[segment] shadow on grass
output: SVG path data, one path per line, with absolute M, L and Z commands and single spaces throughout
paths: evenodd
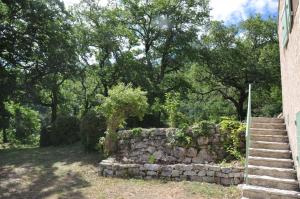
M 21 198 L 24 199 L 32 199 L 45 198 L 49 196 L 55 196 L 55 198 L 85 198 L 80 191 L 80 188 L 88 187 L 90 184 L 82 175 L 85 169 L 95 168 L 96 164 L 100 161 L 100 156 L 96 153 L 85 153 L 79 144 L 61 147 L 33 148 L 19 149 L 8 149 L 0 150 L 0 198 L 5 199 Z M 77 168 L 74 171 L 73 168 Z

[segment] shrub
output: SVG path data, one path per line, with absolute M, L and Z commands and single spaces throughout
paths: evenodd
M 178 93 L 166 93 L 165 97 L 167 98 L 163 107 L 166 113 L 167 113 L 168 119 L 167 118 L 169 126 L 174 128 L 176 127 L 180 127 L 181 129 L 184 125 L 188 124 L 188 120 L 185 114 L 184 114 L 179 110 L 180 108 L 180 94 Z
M 136 117 L 141 120 L 146 112 L 148 105 L 147 100 L 146 93 L 139 88 L 132 88 L 131 84 L 127 85 L 121 83 L 109 90 L 108 95 L 109 96 L 104 99 L 104 103 L 97 109 L 105 115 L 107 122 L 107 132 L 105 142 L 105 149 L 108 154 L 113 153 L 116 149 L 117 146 L 116 143 L 118 135 L 116 133 L 117 129 L 123 125 L 124 125 L 126 119 L 130 117 Z
M 226 151 L 236 159 L 243 159 L 243 156 L 241 152 L 242 151 L 240 146 L 241 142 L 241 133 L 245 132 L 246 131 L 246 127 L 245 124 L 239 121 L 237 121 L 227 117 L 223 117 L 221 122 L 220 123 L 220 132 L 224 139 L 224 147 Z
M 104 133 L 106 129 L 106 123 L 104 116 L 100 114 L 97 115 L 95 111 L 90 111 L 83 116 L 80 123 L 80 131 L 81 141 L 85 149 L 85 150 L 90 151 L 96 150 L 96 146 L 100 137 L 104 137 L 105 135 Z
M 8 110 L 11 116 L 9 129 L 8 129 L 10 140 L 11 142 L 15 142 L 14 138 L 15 139 L 19 142 L 29 144 L 36 144 L 38 143 L 38 139 L 41 126 L 41 121 L 38 112 L 34 110 L 29 107 L 19 104 L 12 102 L 10 102 L 6 104 Z
M 133 128 L 131 132 L 132 137 L 137 137 L 141 136 L 142 132 L 142 128 Z
M 194 137 L 205 136 L 207 137 L 211 135 L 212 129 L 216 128 L 215 127 L 215 124 L 213 122 L 205 120 L 204 120 L 202 121 L 201 121 L 197 123 L 195 123 L 192 127 L 192 132 L 194 136 Z
M 54 145 L 58 145 L 71 144 L 76 142 L 80 140 L 79 132 L 80 130 L 79 125 L 79 121 L 76 117 L 70 116 L 59 116 L 54 122 L 52 125 L 50 134 L 51 144 Z
M 170 140 L 169 139 L 170 144 L 177 146 L 180 146 L 187 147 L 192 145 L 193 138 L 188 132 L 188 130 L 187 126 L 182 128 L 176 129 L 175 133 L 169 138 Z

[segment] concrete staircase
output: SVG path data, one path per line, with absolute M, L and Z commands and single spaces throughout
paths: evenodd
M 287 133 L 283 119 L 256 117 L 257 118 L 252 118 L 250 132 L 250 144 L 248 164 L 248 185 L 242 185 L 243 195 L 243 199 L 293 199 L 300 198 L 299 187 L 290 149 Z

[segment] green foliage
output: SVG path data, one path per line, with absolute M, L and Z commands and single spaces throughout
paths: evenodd
M 106 148 L 108 153 L 111 153 L 113 151 L 112 148 L 115 148 L 117 137 L 116 133 L 117 129 L 123 125 L 128 117 L 136 117 L 141 120 L 146 112 L 148 105 L 147 100 L 146 93 L 139 88 L 133 88 L 131 84 L 127 85 L 121 83 L 109 90 L 108 95 L 109 96 L 104 99 L 104 103 L 97 109 L 103 113 L 106 118 L 107 122 L 107 131 L 106 142 L 107 146 Z
M 21 117 L 22 113 L 11 116 L 4 106 L 4 102 L 11 100 L 21 104 L 25 104 L 39 111 L 45 127 L 42 132 L 42 142 L 47 145 L 47 132 L 52 132 L 51 127 L 47 130 L 47 126 L 54 122 L 58 114 L 63 115 L 73 115 L 79 118 L 95 108 L 106 116 L 108 135 L 114 140 L 117 129 L 125 125 L 126 118 L 130 126 L 153 127 L 170 126 L 182 129 L 196 121 L 207 120 L 220 122 L 220 116 L 234 116 L 239 120 L 244 120 L 246 111 L 245 104 L 248 92 L 248 84 L 254 82 L 253 91 L 253 109 L 256 114 L 272 116 L 281 111 L 281 101 L 278 41 L 276 21 L 272 18 L 264 19 L 259 16 L 254 16 L 236 25 L 228 26 L 221 22 L 209 22 L 209 0 L 175 0 L 169 1 L 159 0 L 145 1 L 137 0 L 111 1 L 112 5 L 117 2 L 118 6 L 101 6 L 98 1 L 83 0 L 71 10 L 65 9 L 63 1 L 54 0 L 40 1 L 33 0 L 13 1 L 0 1 L 0 30 L 1 34 L 0 57 L 0 127 L 3 139 L 16 134 L 14 129 L 6 129 L 12 116 L 11 122 Z M 202 124 L 195 129 L 196 134 L 205 134 Z M 179 138 L 188 142 L 180 133 Z M 199 32 L 208 32 L 199 37 Z M 130 85 L 140 88 L 135 90 Z M 126 84 L 118 85 L 118 81 Z M 144 120 L 139 123 L 137 118 Z
M 156 161 L 156 159 L 154 155 L 150 155 L 148 158 L 148 163 L 150 164 L 154 164 Z
M 168 122 L 169 126 L 174 128 L 177 127 L 182 127 L 182 126 L 187 124 L 187 118 L 184 113 L 180 112 L 180 94 L 178 93 L 166 93 L 165 96 L 166 98 L 165 103 L 163 106 L 164 109 L 167 114 L 168 118 Z
M 243 157 L 241 146 L 242 137 L 242 133 L 245 133 L 246 129 L 246 127 L 244 123 L 237 121 L 227 117 L 223 117 L 222 120 L 219 125 L 220 125 L 220 132 L 224 139 L 224 147 L 226 151 L 236 159 L 242 159 Z
M 169 140 L 170 144 L 177 146 L 180 146 L 187 147 L 192 145 L 193 139 L 192 135 L 188 133 L 187 128 L 186 126 L 185 128 L 177 129 L 176 130 L 175 134 L 170 137 Z
M 85 150 L 90 151 L 96 150 L 96 148 L 98 141 L 100 137 L 104 137 L 105 135 L 104 133 L 106 129 L 106 123 L 105 118 L 101 115 L 97 115 L 94 111 L 90 111 L 85 114 L 81 120 L 80 125 L 80 131 L 81 141 L 85 149 Z
M 133 88 L 131 84 L 127 85 L 121 83 L 111 89 L 108 93 L 108 97 L 104 99 L 104 103 L 101 105 L 100 110 L 105 116 L 107 119 L 107 128 L 108 132 L 116 132 L 117 129 L 123 125 L 124 125 L 125 121 L 128 117 L 137 117 L 141 120 L 146 112 L 148 105 L 147 100 L 146 93 L 139 88 Z
M 80 140 L 80 126 L 79 121 L 76 117 L 70 116 L 59 116 L 52 125 L 50 135 L 51 144 L 56 146 L 59 145 L 65 145 L 74 143 Z
M 224 100 L 228 100 L 235 108 L 236 112 L 236 117 L 241 121 L 245 119 L 246 113 L 246 109 L 244 105 L 247 98 L 249 83 L 255 83 L 253 86 L 253 93 L 261 89 L 265 92 L 270 92 L 271 86 L 280 86 L 280 68 L 277 29 L 276 21 L 270 18 L 265 21 L 260 15 L 251 17 L 237 25 L 228 26 L 221 22 L 216 21 L 212 22 L 208 34 L 204 36 L 202 40 L 204 47 L 202 48 L 203 58 L 203 62 L 199 68 L 199 73 L 196 78 L 199 79 L 201 93 L 211 94 L 212 93 L 222 96 Z M 262 105 L 267 102 L 261 101 Z
M 23 106 L 20 104 L 11 101 L 8 103 L 6 103 L 6 107 L 9 112 L 11 116 L 9 131 L 10 135 L 10 141 L 13 142 L 14 138 L 22 143 L 33 144 L 38 144 L 37 139 L 38 141 L 41 126 L 41 122 L 40 117 L 38 112 L 26 106 Z
M 132 138 L 133 137 L 140 137 L 142 133 L 142 128 L 133 128 L 131 131 Z
M 192 130 L 194 137 L 204 136 L 209 137 L 211 135 L 212 129 L 216 128 L 215 127 L 215 124 L 213 122 L 204 120 L 205 121 L 201 121 L 193 124 L 195 125 L 192 126 Z

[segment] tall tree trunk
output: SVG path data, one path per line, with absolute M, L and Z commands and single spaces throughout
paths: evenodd
M 238 118 L 241 122 L 242 121 L 246 119 L 246 115 L 247 113 L 245 109 L 244 111 L 244 104 L 247 98 L 247 93 L 243 91 L 240 91 L 240 94 L 238 102 L 236 107 L 238 116 Z
M 5 127 L 3 130 L 2 128 L 3 134 L 3 143 L 8 143 L 7 133 Z
M 52 124 L 56 119 L 57 117 L 57 113 L 58 99 L 58 88 L 56 87 L 52 89 L 52 96 L 51 111 L 51 120 Z

